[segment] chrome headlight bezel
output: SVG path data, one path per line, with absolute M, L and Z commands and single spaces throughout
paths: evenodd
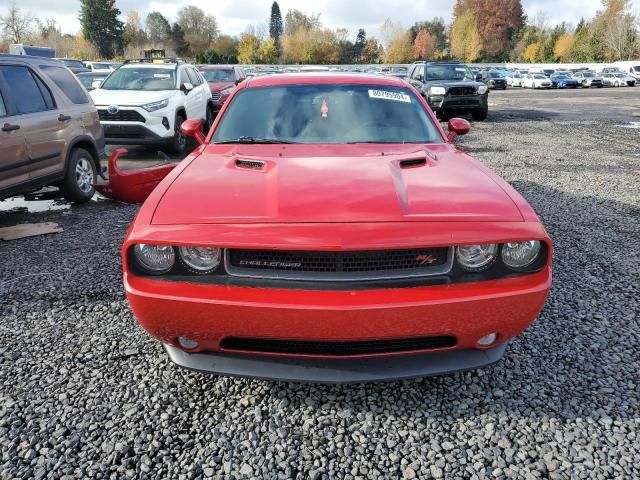
M 446 89 L 445 87 L 437 86 L 432 86 L 431 88 L 430 86 L 428 93 L 431 95 L 445 95 L 446 93 Z
M 462 269 L 468 272 L 480 272 L 487 269 L 494 263 L 498 256 L 499 250 L 499 244 L 491 243 L 489 244 L 477 244 L 463 245 L 456 247 L 456 262 Z
M 174 267 L 176 258 L 175 252 L 173 247 L 168 245 L 140 244 L 136 244 L 133 248 L 133 255 L 139 268 L 149 275 L 161 275 L 169 272 Z M 161 263 L 159 258 L 153 258 L 154 254 L 156 257 L 164 255 L 164 259 Z
M 501 250 L 501 255 L 500 253 L 502 263 L 508 268 L 515 271 L 520 271 L 529 267 L 538 259 L 542 251 L 542 243 L 538 240 L 527 240 L 529 241 L 513 242 L 508 242 L 503 244 Z M 518 262 L 509 257 L 510 251 L 527 246 L 529 250 L 523 260 Z
M 204 275 L 211 274 L 219 268 L 223 261 L 223 253 L 222 249 L 213 247 L 187 246 L 180 246 L 178 249 L 178 256 L 181 263 L 184 267 L 192 273 L 199 275 Z

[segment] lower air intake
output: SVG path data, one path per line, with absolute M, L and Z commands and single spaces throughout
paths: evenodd
M 285 340 L 250 338 L 237 338 L 231 337 L 223 339 L 221 343 L 221 349 L 248 352 L 282 354 L 323 356 L 334 357 L 381 354 L 429 350 L 453 347 L 456 343 L 456 338 L 452 336 L 437 336 L 433 337 L 421 337 L 396 339 L 344 342 Z

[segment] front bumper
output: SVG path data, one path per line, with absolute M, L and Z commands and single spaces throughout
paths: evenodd
M 427 97 L 427 101 L 429 105 L 434 111 L 441 112 L 447 111 L 458 112 L 469 112 L 482 110 L 488 108 L 488 94 L 478 95 L 450 95 L 433 96 Z
M 129 124 L 119 123 L 102 122 L 105 134 L 105 140 L 107 144 L 126 145 L 161 145 L 170 144 L 174 138 L 173 133 L 169 136 L 161 136 L 152 130 L 144 126 L 144 124 L 132 123 Z
M 484 366 L 498 360 L 504 351 L 497 347 L 523 331 L 537 316 L 544 304 L 551 282 L 551 270 L 549 266 L 537 273 L 497 280 L 460 284 L 388 289 L 331 291 L 241 287 L 170 282 L 125 274 L 125 289 L 129 302 L 138 321 L 148 333 L 166 345 L 172 360 L 179 365 L 199 370 L 237 375 L 312 381 L 363 381 L 431 375 Z M 221 348 L 221 341 L 226 338 L 246 338 L 349 342 L 435 336 L 440 335 L 455 336 L 456 346 L 426 351 L 346 356 L 338 358 L 326 356 L 238 351 Z M 478 338 L 497 331 L 499 339 L 490 351 L 477 344 Z M 197 351 L 182 352 L 177 341 L 179 335 L 198 341 Z
M 367 358 L 344 360 L 278 357 L 264 358 L 242 355 L 233 355 L 214 353 L 187 353 L 171 345 L 164 346 L 172 362 L 184 368 L 216 374 L 285 381 L 321 383 L 353 383 L 394 380 L 441 375 L 463 370 L 487 367 L 501 359 L 508 344 L 504 343 L 487 350 L 457 350 L 415 355 L 406 355 L 389 358 Z
M 120 120 L 122 119 L 114 120 L 105 119 L 101 116 L 106 114 L 106 107 L 102 106 L 96 107 L 100 113 L 106 144 L 134 145 L 162 145 L 171 143 L 174 138 L 174 129 L 175 113 L 168 107 L 152 112 L 148 112 L 140 107 L 136 106 L 122 106 L 120 109 L 139 114 L 135 120 L 141 121 Z

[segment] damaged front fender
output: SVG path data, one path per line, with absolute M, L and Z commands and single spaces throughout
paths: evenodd
M 175 167 L 178 163 L 165 163 L 148 167 L 131 169 L 122 169 L 118 167 L 118 161 L 119 157 L 128 153 L 128 149 L 116 149 L 111 154 L 108 161 L 108 184 L 96 184 L 96 188 L 100 194 L 108 198 L 128 203 L 142 203 L 151 193 L 155 188 Z

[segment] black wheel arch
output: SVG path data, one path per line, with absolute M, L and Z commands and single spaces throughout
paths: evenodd
M 69 159 L 74 149 L 81 148 L 87 151 L 92 155 L 95 167 L 97 172 L 101 172 L 100 159 L 100 154 L 94 139 L 86 134 L 81 136 L 77 137 L 71 142 L 67 151 L 65 162 L 65 174 L 68 167 Z

